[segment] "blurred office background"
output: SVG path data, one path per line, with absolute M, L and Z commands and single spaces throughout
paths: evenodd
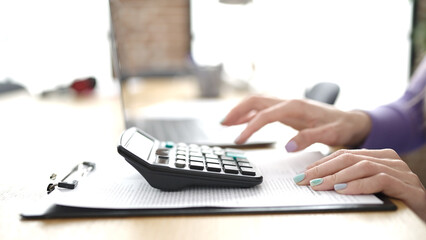
M 339 84 L 341 92 L 336 105 L 346 108 L 370 108 L 392 101 L 403 92 L 408 81 L 411 70 L 418 62 L 425 50 L 426 1 L 400 0 L 396 1 L 378 0 L 308 0 L 304 1 L 276 0 L 252 0 L 245 4 L 225 4 L 217 0 L 111 0 L 111 13 L 123 76 L 163 76 L 184 75 L 192 72 L 194 65 L 211 66 L 222 64 L 228 87 L 246 87 L 253 92 L 270 94 L 285 98 L 302 97 L 305 88 L 319 82 L 333 82 Z M 5 0 L 0 2 L 0 80 L 8 78 L 23 84 L 34 92 L 66 83 L 80 77 L 93 76 L 97 78 L 100 89 L 109 89 L 112 81 L 109 38 L 110 34 L 110 10 L 108 1 L 89 1 L 19 0 L 11 1 Z

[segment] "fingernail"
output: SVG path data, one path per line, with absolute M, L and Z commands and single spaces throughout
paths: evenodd
M 295 183 L 299 183 L 300 182 L 304 179 L 305 179 L 305 175 L 306 177 L 305 173 L 301 173 L 301 174 L 296 175 L 293 179 Z
M 334 190 L 337 191 L 345 189 L 347 186 L 347 184 L 345 183 L 338 183 L 340 184 L 335 184 L 334 186 Z
M 310 186 L 313 186 L 311 187 L 319 185 L 323 183 L 323 178 L 315 178 L 317 179 L 312 179 L 310 182 Z
M 226 118 L 223 118 L 220 122 L 222 125 L 223 123 L 224 122 Z
M 296 151 L 298 147 L 296 142 L 292 140 L 291 141 L 287 143 L 285 147 L 287 151 L 288 152 L 292 152 Z

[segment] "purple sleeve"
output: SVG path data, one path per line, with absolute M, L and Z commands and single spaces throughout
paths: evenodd
M 417 69 L 412 78 L 409 86 L 402 97 L 396 101 L 378 108 L 374 110 L 367 112 L 372 120 L 372 127 L 370 133 L 367 137 L 361 148 L 374 149 L 387 148 L 391 148 L 401 154 L 411 151 L 421 146 L 426 142 L 423 113 L 423 106 L 426 83 L 426 57 Z

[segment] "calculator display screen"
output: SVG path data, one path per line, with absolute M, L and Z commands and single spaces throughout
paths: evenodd
M 134 133 L 127 145 L 127 149 L 131 152 L 136 155 L 140 158 L 146 161 L 147 161 L 152 148 L 154 144 L 154 141 L 147 137 L 141 134 L 136 132 L 137 133 Z

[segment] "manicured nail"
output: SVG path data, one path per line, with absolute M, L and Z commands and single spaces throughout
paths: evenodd
M 315 178 L 317 179 L 312 179 L 310 182 L 310 186 L 313 186 L 311 187 L 319 185 L 323 183 L 323 178 Z
M 345 183 L 338 183 L 340 184 L 335 184 L 334 186 L 334 190 L 337 191 L 345 189 L 347 186 L 347 184 Z
M 293 179 L 295 183 L 299 183 L 300 182 L 304 179 L 305 179 L 305 175 L 306 177 L 305 173 L 301 173 L 301 174 L 296 175 Z
M 220 122 L 222 125 L 223 123 L 224 122 L 226 118 L 223 118 Z
M 298 147 L 296 142 L 292 140 L 291 141 L 287 143 L 285 147 L 287 151 L 288 152 L 292 152 L 296 151 Z

